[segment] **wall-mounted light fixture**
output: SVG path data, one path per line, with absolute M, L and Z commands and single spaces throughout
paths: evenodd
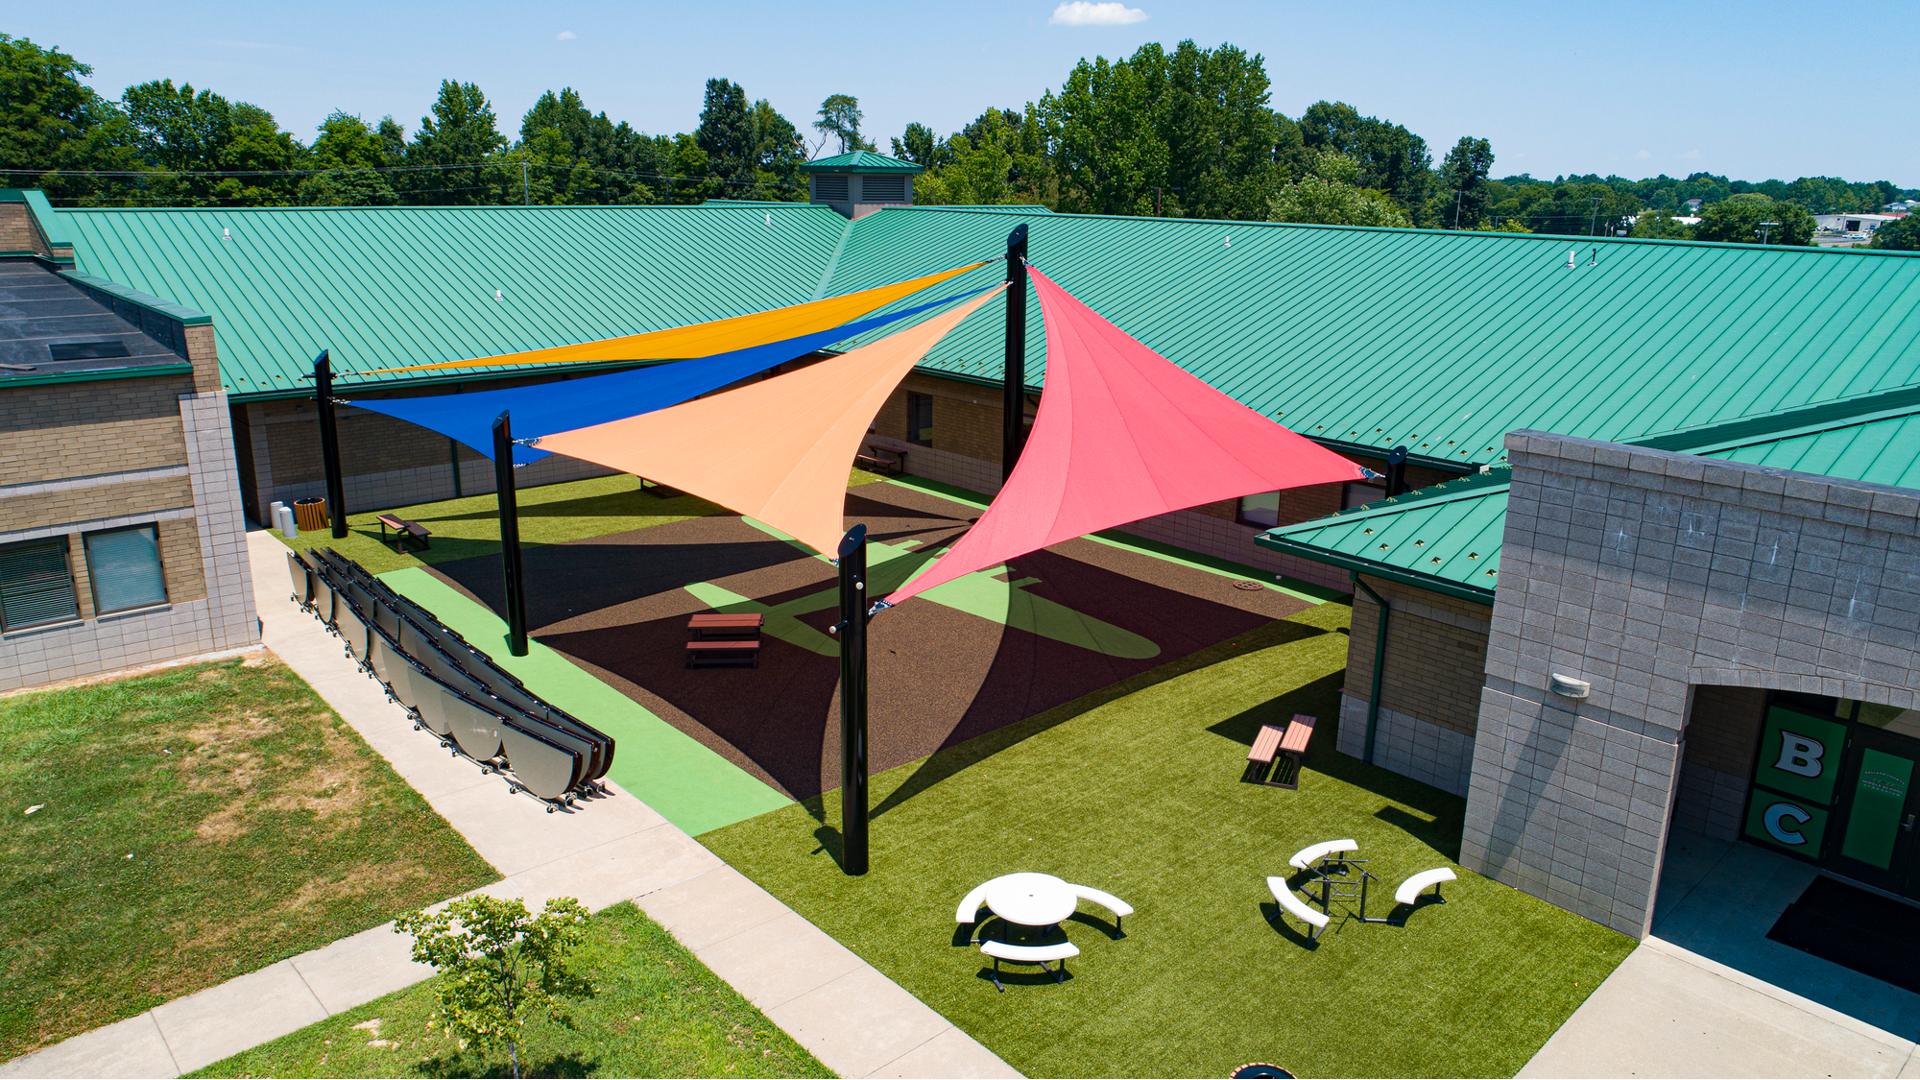
M 1556 673 L 1552 673 L 1550 679 L 1550 688 L 1556 695 L 1577 700 L 1583 700 L 1589 697 L 1591 692 L 1591 682 Z

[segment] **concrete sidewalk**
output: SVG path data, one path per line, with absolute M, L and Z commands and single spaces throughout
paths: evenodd
M 595 909 L 631 899 L 831 1069 L 843 1076 L 1011 1077 L 1020 1075 L 966 1034 L 715 856 L 626 791 L 583 804 L 574 814 L 556 814 L 444 751 L 426 733 L 413 731 L 399 708 L 344 654 L 340 642 L 289 601 L 284 546 L 263 530 L 248 534 L 264 642 L 304 679 L 503 875 L 480 892 L 522 898 L 532 905 L 567 894 Z M 414 983 L 432 974 L 408 958 L 408 943 L 388 923 L 1 1065 L 0 1077 L 174 1077 Z

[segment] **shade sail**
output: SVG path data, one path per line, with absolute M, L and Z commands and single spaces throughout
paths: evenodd
M 1030 439 L 1006 484 L 971 529 L 925 572 L 887 598 L 892 604 L 979 570 L 1068 539 L 1168 512 L 1243 495 L 1306 485 L 1362 479 L 1365 470 L 1224 395 L 1135 340 L 1035 270 L 1030 270 L 1046 329 L 1046 382 Z
M 823 554 L 834 551 L 844 532 L 844 509 L 849 470 L 875 415 L 906 374 L 945 334 L 1003 289 L 1004 285 L 957 307 L 876 342 L 795 371 L 659 411 L 544 437 L 540 448 L 649 478 L 691 493 L 776 528 Z
M 841 325 L 919 291 L 985 265 L 977 263 L 871 289 L 766 311 L 684 326 L 587 342 L 472 359 L 448 361 L 377 370 L 374 374 L 520 365 L 700 358 L 809 335 Z
M 953 301 L 954 296 L 797 337 L 710 357 L 540 384 L 472 392 L 400 398 L 354 399 L 350 404 L 438 431 L 491 458 L 493 452 L 491 424 L 502 411 L 510 411 L 512 432 L 517 439 L 541 436 L 632 416 L 677 405 L 836 343 Z M 548 450 L 519 444 L 513 449 L 516 463 L 525 464 L 545 456 Z

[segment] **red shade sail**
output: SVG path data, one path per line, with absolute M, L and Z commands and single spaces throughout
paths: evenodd
M 1364 478 L 1366 470 L 1227 397 L 1120 330 L 1036 270 L 1030 270 L 1046 329 L 1047 379 L 1031 436 L 1009 480 L 971 529 L 925 572 L 886 599 L 895 604 L 941 584 L 1068 539 L 1164 513 L 1248 494 Z

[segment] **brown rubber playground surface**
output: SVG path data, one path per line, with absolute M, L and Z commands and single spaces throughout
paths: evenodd
M 712 607 L 685 587 L 703 581 L 770 607 L 817 596 L 799 622 L 823 632 L 836 621 L 833 566 L 732 516 L 714 516 L 524 551 L 531 634 L 667 721 L 793 798 L 803 799 L 838 786 L 838 659 L 764 634 L 757 668 L 684 668 L 687 617 Z M 1229 577 L 1082 538 L 1014 560 L 1013 580 L 1037 579 L 1024 592 L 1147 639 L 1159 648 L 1152 658 L 1109 655 L 918 597 L 877 616 L 870 625 L 870 765 L 875 772 L 921 758 L 1303 609 L 1308 603 L 1272 589 L 1242 590 Z M 953 540 L 978 511 L 917 489 L 877 482 L 849 491 L 848 517 L 868 524 L 871 540 L 893 546 L 918 541 L 927 555 Z M 499 560 L 483 557 L 442 564 L 432 570 L 496 611 L 501 609 Z M 913 555 L 880 565 L 877 551 L 871 587 L 877 599 L 917 560 Z

